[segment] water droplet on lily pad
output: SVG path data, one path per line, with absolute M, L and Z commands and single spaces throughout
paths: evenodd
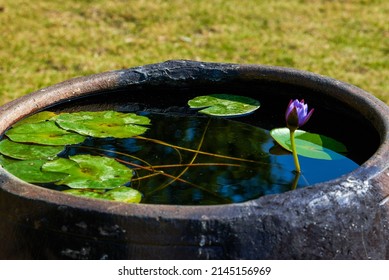
M 252 112 L 256 110 L 260 107 L 260 103 L 258 101 L 248 97 L 235 95 L 223 94 L 211 94 L 213 95 L 199 96 L 194 98 L 188 101 L 188 105 L 192 108 L 197 109 L 202 108 L 206 108 L 199 111 L 199 112 L 210 115 L 219 116 L 235 116 L 247 114 Z
M 0 141 L 0 153 L 7 156 L 17 159 L 25 160 L 40 159 L 54 159 L 58 154 L 64 150 L 64 146 L 49 146 L 34 144 L 30 144 L 14 142 L 7 139 L 3 139 L 5 140 Z
M 150 119 L 144 116 L 140 116 L 133 113 L 124 113 L 113 111 L 102 111 L 98 112 L 88 112 L 64 113 L 59 115 L 56 120 L 57 124 L 64 129 L 74 131 L 80 134 L 95 137 L 104 138 L 109 137 L 124 138 L 128 138 L 142 134 L 149 128 L 145 125 L 150 125 Z
M 131 180 L 133 173 L 131 169 L 111 158 L 99 156 L 85 155 L 77 155 L 69 157 L 69 159 L 61 158 L 48 162 L 41 167 L 45 171 L 65 173 L 69 176 L 56 183 L 59 185 L 66 185 L 72 188 L 76 188 L 83 189 L 87 188 L 94 189 L 112 189 L 118 187 L 127 183 Z
M 86 137 L 76 133 L 67 131 L 59 127 L 52 121 L 45 121 L 47 122 L 30 123 L 22 124 L 12 128 L 5 133 L 12 141 L 17 142 L 28 143 L 32 143 L 46 145 L 67 145 L 80 143 L 84 141 Z

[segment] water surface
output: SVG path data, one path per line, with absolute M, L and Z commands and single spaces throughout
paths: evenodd
M 317 183 L 333 179 L 351 171 L 358 167 L 356 163 L 346 157 L 341 160 L 318 160 L 300 156 L 300 164 L 303 171 L 300 177 L 296 177 L 292 155 L 284 151 L 275 155 L 274 151 L 279 150 L 267 130 L 240 122 L 234 119 L 149 113 L 144 112 L 151 120 L 152 125 L 148 131 L 141 136 L 127 139 L 120 139 L 108 138 L 102 139 L 90 138 L 82 144 L 68 148 L 64 156 L 83 153 L 88 154 L 104 155 L 116 158 L 134 170 L 134 177 L 130 185 L 144 194 L 142 203 L 157 204 L 204 205 L 244 202 L 265 195 L 281 193 L 297 188 L 302 188 Z

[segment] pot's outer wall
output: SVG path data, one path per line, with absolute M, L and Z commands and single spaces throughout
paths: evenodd
M 360 113 L 379 134 L 380 147 L 359 169 L 336 180 L 282 194 L 262 197 L 245 203 L 215 206 L 132 205 L 79 198 L 27 184 L 0 168 L 0 258 L 7 259 L 389 259 L 388 198 L 389 192 L 388 145 L 388 108 L 381 102 L 358 88 L 319 75 L 290 69 L 252 65 L 221 64 L 186 61 L 169 61 L 164 63 L 105 73 L 71 80 L 36 92 L 0 107 L 0 134 L 21 118 L 38 111 L 101 91 L 164 86 L 189 88 L 194 85 L 221 83 L 232 81 L 298 85 L 311 89 L 323 95 L 323 102 L 328 98 L 335 99 Z

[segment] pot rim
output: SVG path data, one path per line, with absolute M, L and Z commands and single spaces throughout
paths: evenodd
M 372 109 L 360 113 L 371 122 L 380 135 L 380 145 L 376 152 L 364 163 L 355 170 L 336 179 L 312 185 L 305 188 L 274 195 L 267 195 L 246 202 L 230 204 L 194 206 L 186 205 L 138 204 L 131 204 L 78 197 L 41 187 L 21 180 L 0 167 L 0 188 L 5 191 L 29 199 L 34 199 L 61 206 L 65 206 L 120 215 L 161 216 L 167 215 L 176 217 L 177 219 L 197 216 L 204 217 L 215 214 L 222 215 L 226 214 L 225 208 L 241 210 L 237 211 L 226 211 L 229 213 L 239 213 L 250 207 L 262 205 L 270 205 L 274 202 L 293 200 L 294 196 L 309 195 L 315 196 L 312 192 L 330 191 L 330 186 L 339 186 L 343 182 L 357 178 L 363 182 L 370 180 L 389 167 L 389 162 L 385 159 L 389 158 L 389 120 L 389 107 L 372 95 L 357 87 L 335 79 L 310 72 L 284 67 L 249 64 L 212 63 L 180 60 L 147 65 L 121 70 L 117 70 L 71 79 L 39 90 L 19 98 L 0 107 L 0 134 L 2 134 L 16 122 L 22 118 L 55 105 L 94 94 L 102 91 L 122 89 L 129 85 L 148 83 L 145 77 L 153 79 L 153 71 L 166 72 L 165 79 L 186 81 L 190 77 L 183 75 L 174 78 L 168 70 L 175 71 L 183 70 L 188 71 L 202 69 L 208 69 L 221 71 L 219 76 L 203 78 L 216 82 L 225 79 L 223 75 L 229 71 L 240 74 L 242 79 L 259 79 L 296 85 L 319 88 L 321 93 L 333 97 L 355 109 L 362 104 Z M 162 81 L 152 80 L 157 83 Z

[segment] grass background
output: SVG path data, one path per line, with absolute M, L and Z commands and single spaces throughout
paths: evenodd
M 361 87 L 389 104 L 389 1 L 384 0 L 220 0 L 36 0 L 0 0 L 0 105 L 25 94 L 73 77 L 159 62 L 171 59 L 187 59 L 207 61 L 264 64 L 297 68 L 332 77 Z

